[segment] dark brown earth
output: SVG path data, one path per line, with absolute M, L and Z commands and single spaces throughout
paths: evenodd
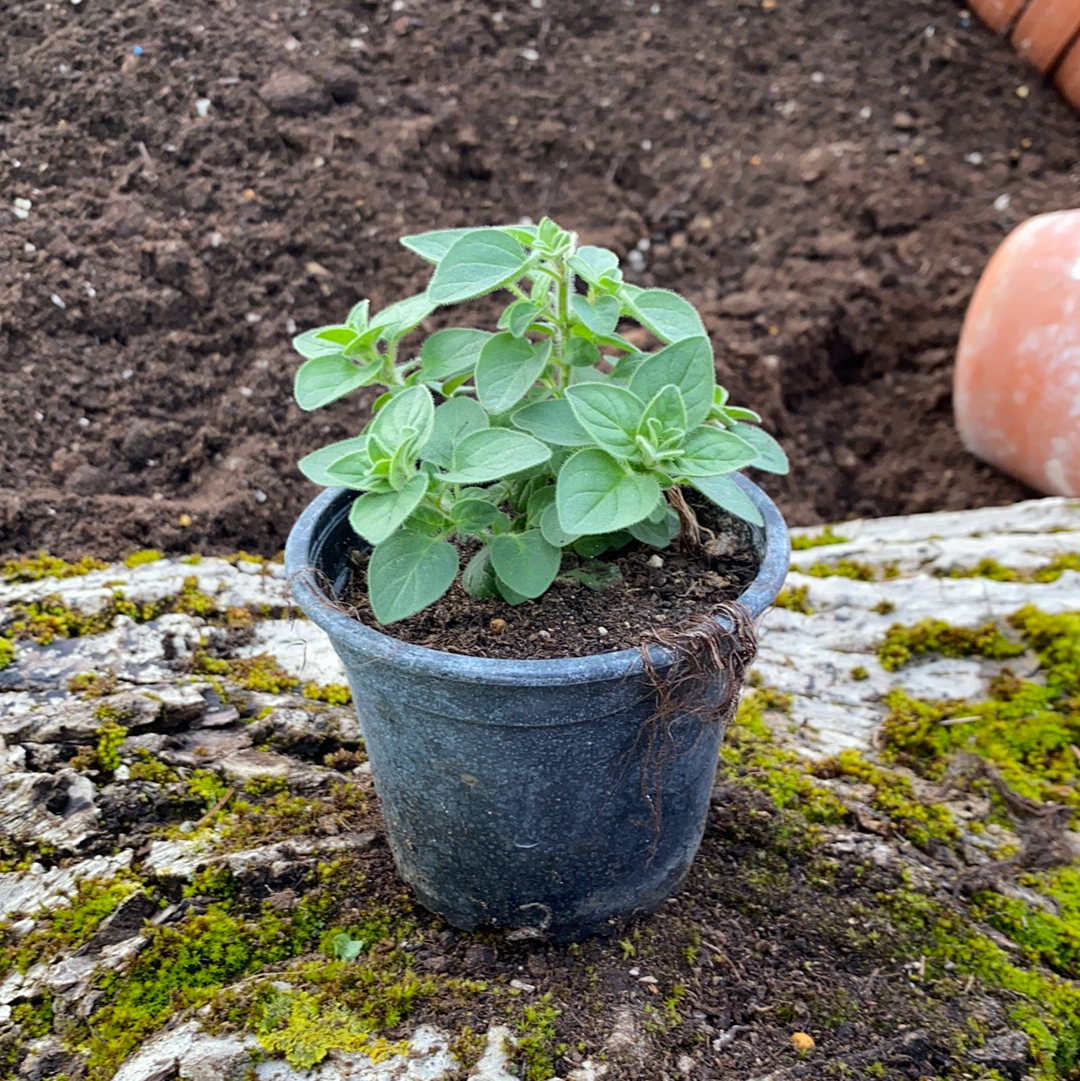
M 949 371 L 962 316 L 978 275 L 1001 238 L 1025 216 L 1074 204 L 1079 122 L 1058 97 L 951 0 L 908 0 L 854 6 L 842 0 L 708 0 L 686 5 L 448 2 L 332 0 L 308 7 L 276 1 L 46 3 L 5 0 L 0 11 L 0 360 L 3 394 L 0 554 L 115 555 L 146 544 L 171 550 L 276 552 L 312 490 L 293 465 L 304 452 L 360 429 L 365 404 L 355 398 L 306 416 L 291 403 L 291 330 L 338 319 L 363 295 L 382 305 L 422 286 L 427 267 L 395 244 L 401 232 L 548 215 L 639 262 L 633 281 L 681 290 L 702 308 L 732 399 L 758 409 L 794 458 L 791 478 L 766 482 L 793 523 L 1009 502 L 1031 493 L 965 455 L 952 429 Z M 14 213 L 15 198 L 32 203 L 24 219 Z

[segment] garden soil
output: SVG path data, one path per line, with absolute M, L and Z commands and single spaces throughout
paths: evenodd
M 396 243 L 400 233 L 548 215 L 627 259 L 631 281 L 683 291 L 701 308 L 732 400 L 756 408 L 793 457 L 791 477 L 763 481 L 794 524 L 1003 503 L 1033 494 L 965 454 L 953 430 L 949 384 L 956 340 L 974 284 L 996 245 L 1025 216 L 1076 204 L 1080 120 L 1009 50 L 950 0 L 857 4 L 844 0 L 736 0 L 494 3 L 483 0 L 287 3 L 274 0 L 0 2 L 0 454 L 0 553 L 116 556 L 145 545 L 173 551 L 276 553 L 313 490 L 293 464 L 303 453 L 359 430 L 371 400 L 355 396 L 310 416 L 291 403 L 293 330 L 340 319 L 364 295 L 378 306 L 423 288 L 428 268 Z

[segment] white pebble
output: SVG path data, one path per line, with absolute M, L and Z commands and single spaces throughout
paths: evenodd
M 263 491 L 257 488 L 254 492 L 255 501 L 260 504 L 265 503 L 268 498 L 267 494 Z
M 652 554 L 647 561 L 647 565 L 652 568 L 661 568 L 664 564 L 663 558 L 658 554 Z
M 822 84 L 825 80 L 825 76 L 823 72 L 819 71 L 815 71 L 810 75 L 811 82 L 817 85 Z
M 53 304 L 62 310 L 66 310 L 66 305 L 62 298 L 54 293 L 50 295 L 50 299 Z
M 993 204 L 994 209 L 1000 212 L 1006 210 L 1009 206 L 1011 202 L 1011 197 L 1009 194 L 1005 193 L 996 198 Z
M 33 415 L 34 415 L 35 420 L 40 421 L 44 420 L 44 414 L 40 411 L 35 411 Z
M 647 152 L 651 150 L 653 145 L 651 140 L 646 138 L 641 141 L 640 145 L 642 150 Z
M 532 62 L 537 62 L 540 58 L 540 54 L 535 48 L 526 48 L 522 50 L 520 55 L 527 61 Z
M 635 248 L 628 252 L 627 261 L 630 265 L 632 270 L 636 273 L 641 273 L 645 268 L 645 260 L 643 255 L 639 249 Z
M 200 98 L 196 100 L 196 112 L 200 118 L 205 118 L 208 116 L 212 103 L 211 99 L 207 98 Z
M 77 422 L 79 426 L 85 428 L 90 425 L 90 420 L 85 417 L 80 417 Z
M 28 253 L 32 253 L 37 250 L 35 245 L 30 242 L 26 242 L 23 247 L 24 252 Z
M 872 108 L 869 106 L 865 106 L 860 109 L 859 114 L 860 118 L 864 120 L 870 119 L 872 115 Z
M 134 373 L 132 369 L 127 368 L 122 371 L 121 375 L 124 380 L 129 380 L 133 377 Z
M 249 312 L 245 314 L 245 321 L 250 324 L 256 324 L 261 321 L 261 315 L 254 312 Z
M 598 626 L 597 631 L 598 635 L 602 637 L 608 635 L 608 629 L 602 626 Z
M 966 154 L 964 160 L 969 164 L 977 166 L 982 164 L 984 160 L 984 156 L 981 152 L 976 151 Z
M 244 386 L 239 387 L 239 392 L 242 397 L 249 398 L 253 396 L 253 391 L 251 388 Z

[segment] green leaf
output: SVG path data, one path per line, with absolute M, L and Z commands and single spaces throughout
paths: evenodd
M 661 289 L 648 289 L 636 294 L 631 301 L 631 314 L 659 339 L 669 343 L 706 335 L 706 330 L 698 313 L 691 304 L 674 292 Z
M 586 559 L 593 559 L 609 550 L 616 550 L 624 546 L 632 538 L 627 531 L 618 531 L 614 533 L 607 533 L 582 537 L 572 545 L 574 552 Z
M 347 324 L 354 329 L 357 333 L 361 333 L 367 329 L 370 304 L 369 299 L 363 299 L 353 306 L 347 318 Z
M 451 515 L 458 532 L 474 535 L 489 527 L 501 513 L 498 507 L 492 502 L 482 499 L 463 499 L 456 502 L 451 509 Z
M 645 402 L 649 402 L 665 385 L 672 384 L 679 388 L 685 404 L 688 428 L 695 428 L 705 420 L 712 405 L 715 380 L 712 351 L 709 341 L 703 337 L 694 337 L 672 344 L 645 359 L 630 378 L 629 389 Z
M 690 483 L 717 506 L 755 525 L 763 526 L 764 522 L 760 512 L 743 490 L 730 478 L 722 476 L 693 478 Z
M 461 582 L 463 590 L 471 597 L 482 598 L 493 598 L 499 595 L 496 576 L 491 563 L 490 553 L 487 547 L 483 547 L 471 558 L 462 574 Z
M 647 518 L 628 527 L 628 531 L 634 539 L 656 548 L 666 548 L 678 533 L 680 528 L 678 518 L 673 512 L 668 511 L 659 523 L 652 522 Z
M 458 550 L 447 541 L 403 528 L 374 548 L 368 567 L 368 595 L 375 618 L 382 624 L 388 624 L 408 617 L 435 602 L 448 590 L 457 573 L 459 562 Z
M 505 583 L 496 575 L 495 579 L 497 592 L 502 599 L 512 606 L 516 606 L 521 604 L 530 599 L 530 598 L 516 592 Z
M 555 445 L 576 447 L 589 445 L 592 441 L 589 434 L 578 422 L 569 401 L 565 399 L 553 399 L 524 406 L 513 413 L 511 419 L 515 425 L 544 441 Z
M 293 338 L 292 345 L 295 350 L 307 359 L 333 354 L 341 354 L 343 344 L 322 336 L 327 332 L 343 329 L 337 325 L 317 327 L 304 332 Z M 349 340 L 356 336 L 354 331 L 350 336 Z
M 431 437 L 420 453 L 422 458 L 444 468 L 450 468 L 456 447 L 466 435 L 488 428 L 488 418 L 482 407 L 473 398 L 457 397 L 448 400 L 435 408 Z
M 354 531 L 373 546 L 381 544 L 401 526 L 422 500 L 427 490 L 428 479 L 426 475 L 416 474 L 399 491 L 387 493 L 366 493 L 355 500 L 350 511 L 349 522 Z
M 538 525 L 545 510 L 554 504 L 555 492 L 554 486 L 545 480 L 541 485 L 534 486 L 529 493 L 526 505 L 526 515 L 530 527 Z
M 557 506 L 552 502 L 547 508 L 543 510 L 539 518 L 539 524 L 542 535 L 552 545 L 559 548 L 564 548 L 572 544 L 579 539 L 579 534 L 565 532 L 559 523 Z M 534 520 L 530 513 L 530 521 Z
M 346 456 L 358 452 L 365 452 L 367 437 L 365 435 L 336 442 L 306 455 L 297 464 L 301 473 L 313 483 L 329 487 L 339 483 L 328 472 L 329 467 Z
M 539 529 L 530 529 L 520 533 L 510 533 L 495 537 L 490 546 L 492 564 L 499 579 L 517 594 L 529 599 L 537 597 L 546 591 L 559 571 L 562 553 L 560 548 L 549 544 L 543 537 Z
M 479 484 L 501 479 L 550 460 L 551 451 L 545 444 L 525 434 L 502 428 L 489 428 L 466 435 L 455 447 L 450 471 L 442 475 L 441 479 L 452 483 Z
M 602 337 L 611 334 L 615 329 L 620 319 L 620 304 L 613 296 L 600 296 L 591 305 L 585 296 L 576 293 L 571 299 L 571 306 L 574 313 L 591 332 Z
M 434 333 L 423 342 L 420 352 L 423 379 L 441 381 L 472 370 L 478 361 L 482 347 L 495 335 L 486 331 L 469 328 L 448 328 Z
M 497 229 L 476 229 L 469 232 L 455 240 L 440 261 L 428 287 L 427 293 L 432 303 L 439 305 L 452 304 L 477 297 L 514 282 L 521 277 L 529 263 L 529 256 L 518 241 Z
M 686 411 L 681 392 L 672 384 L 668 384 L 659 391 L 645 408 L 637 432 L 647 438 L 652 438 L 652 428 L 657 427 L 665 436 L 681 438 L 687 432 Z M 650 421 L 657 422 L 650 426 Z
M 740 407 L 725 407 L 723 410 L 724 415 L 727 420 L 736 422 L 745 421 L 754 424 L 760 424 L 762 417 L 752 410 Z
M 564 347 L 562 359 L 564 364 L 578 368 L 591 367 L 600 361 L 601 355 L 595 344 L 577 336 L 572 336 Z
M 537 345 L 508 333 L 493 336 L 483 347 L 476 368 L 475 382 L 480 403 L 490 414 L 499 414 L 519 403 L 540 376 L 550 355 L 551 343 L 547 341 Z
M 345 931 L 335 935 L 332 940 L 334 955 L 336 959 L 348 962 L 355 960 L 365 952 L 366 942 L 362 939 L 352 939 Z
M 670 466 L 671 473 L 691 477 L 712 476 L 736 471 L 754 462 L 758 455 L 758 451 L 747 442 L 732 433 L 707 426 L 699 426 L 690 433 L 683 444 L 682 452 Z
M 332 485 L 339 485 L 352 489 L 369 489 L 384 490 L 390 486 L 386 476 L 376 472 L 375 465 L 366 447 L 353 452 L 341 455 L 324 470 Z
M 644 402 L 628 390 L 608 383 L 585 383 L 568 387 L 565 397 L 570 403 L 575 417 L 600 448 L 618 457 L 630 459 L 638 450 L 635 438 L 645 407 Z
M 414 329 L 436 309 L 426 293 L 400 300 L 389 306 L 370 320 L 370 328 L 380 328 L 382 340 L 395 341 Z
M 569 264 L 572 270 L 592 285 L 599 285 L 601 280 L 607 273 L 619 268 L 619 257 L 610 250 L 594 246 L 582 246 L 570 259 Z
M 392 453 L 408 441 L 415 452 L 428 441 L 432 432 L 434 420 L 434 403 L 430 392 L 427 387 L 420 385 L 406 388 L 393 395 L 375 416 L 368 429 L 369 436 L 377 439 L 380 444 Z
M 372 384 L 378 380 L 378 365 L 359 367 L 339 352 L 332 355 L 316 356 L 306 361 L 296 372 L 294 384 L 294 394 L 298 405 L 305 411 L 311 411 L 336 400 L 360 387 Z
M 516 338 L 522 338 L 542 309 L 542 305 L 526 300 L 518 300 L 511 304 L 504 312 L 499 321 L 499 328 L 508 330 Z
M 559 474 L 556 493 L 559 523 L 564 532 L 584 534 L 613 532 L 640 521 L 651 512 L 661 494 L 661 488 L 654 477 L 630 472 L 614 457 L 602 450 L 588 448 L 577 452 L 566 462 Z
M 431 231 L 404 237 L 399 240 L 402 245 L 425 260 L 437 265 L 457 240 L 476 230 L 471 227 Z
M 751 445 L 757 452 L 757 456 L 752 463 L 753 467 L 764 471 L 783 475 L 789 473 L 788 457 L 772 435 L 757 427 L 737 422 L 730 430 Z

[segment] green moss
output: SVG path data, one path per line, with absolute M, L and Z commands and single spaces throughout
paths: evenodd
M 524 1005 L 517 1027 L 518 1051 L 522 1059 L 522 1077 L 527 1081 L 547 1081 L 558 1073 L 555 1058 L 565 1050 L 565 1046 L 557 1046 L 555 1023 L 562 1011 L 554 1006 L 551 994 L 545 993 L 536 1003 Z
M 1058 580 L 1065 571 L 1080 571 L 1080 553 L 1072 552 L 1058 554 L 1047 563 L 1029 572 L 1021 572 L 1003 565 L 996 560 L 984 559 L 970 567 L 953 567 L 946 571 L 938 572 L 940 576 L 957 579 L 977 577 L 1006 582 L 1022 582 L 1051 583 Z
M 106 569 L 108 564 L 92 557 L 86 557 L 74 562 L 67 562 L 42 551 L 37 558 L 26 558 L 7 561 L 0 570 L 0 578 L 9 582 L 25 582 L 36 581 L 49 577 L 61 579 L 85 575 L 93 571 Z
M 164 553 L 158 550 L 150 549 L 146 549 L 133 552 L 127 557 L 123 561 L 126 566 L 131 568 L 159 561 L 164 558 Z
M 791 712 L 792 696 L 766 688 L 747 691 L 740 704 L 734 724 L 729 727 L 721 747 L 719 777 L 724 780 L 737 781 L 766 793 L 780 809 L 797 809 L 811 823 L 839 823 L 847 817 L 847 808 L 832 792 L 814 782 L 802 760 L 792 751 L 778 745 L 764 716 L 766 711 Z
M 940 804 L 926 804 L 920 801 L 909 778 L 893 770 L 885 769 L 869 761 L 853 750 L 846 750 L 837 755 L 814 764 L 812 768 L 813 775 L 824 778 L 845 778 L 873 786 L 873 792 L 869 799 L 870 805 L 888 819 L 897 832 L 915 844 L 926 846 L 932 839 L 954 845 L 958 840 L 959 834 L 950 812 Z
M 106 720 L 105 724 L 96 731 L 97 743 L 92 749 L 87 749 L 75 755 L 71 763 L 74 769 L 93 770 L 111 776 L 121 764 L 120 748 L 128 734 L 127 729 L 113 720 L 112 715 L 100 706 L 95 713 L 96 718 Z
M 0 637 L 0 671 L 13 663 L 16 653 L 16 649 L 12 642 L 5 638 Z
M 883 599 L 871 609 L 876 613 L 882 615 L 888 615 L 893 613 L 896 607 L 895 603 L 887 599 Z
M 849 542 L 850 538 L 834 533 L 832 525 L 826 525 L 821 533 L 816 534 L 796 536 L 791 539 L 791 548 L 796 551 Z
M 344 706 L 352 703 L 351 694 L 348 686 L 339 684 L 320 685 L 310 681 L 304 685 L 301 692 L 304 697 L 315 701 L 319 701 L 334 705 Z
M 850 671 L 850 678 L 855 681 L 866 681 L 869 677 L 869 673 L 865 666 L 861 665 L 856 665 Z
M 140 887 L 135 880 L 125 875 L 106 881 L 84 879 L 79 882 L 75 898 L 70 904 L 52 907 L 35 914 L 37 924 L 31 932 L 16 942 L 0 938 L 0 976 L 14 968 L 25 973 L 33 964 L 49 961 L 63 952 L 74 951 L 89 941 L 101 922 Z
M 186 787 L 189 794 L 204 805 L 207 811 L 220 808 L 231 790 L 224 780 L 216 774 L 208 770 L 194 769 L 186 779 Z
M 831 562 L 818 562 L 800 572 L 817 578 L 840 577 L 869 582 L 879 580 L 879 578 L 893 578 L 897 576 L 898 570 L 895 564 L 889 564 L 880 569 L 868 564 L 844 559 Z
M 280 694 L 295 688 L 299 685 L 299 680 L 285 672 L 268 653 L 246 658 L 229 659 L 214 657 L 204 651 L 198 651 L 195 658 L 194 670 L 199 673 L 222 676 L 250 691 Z
M 242 788 L 247 795 L 255 797 L 280 793 L 288 790 L 288 783 L 283 777 L 270 775 L 263 775 L 250 778 Z
M 68 680 L 68 690 L 89 698 L 105 697 L 116 692 L 117 688 L 117 677 L 114 670 L 110 669 L 103 673 L 92 671 L 81 672 L 74 675 Z
M 813 614 L 814 610 L 809 601 L 808 588 L 805 584 L 793 587 L 786 587 L 781 590 L 774 602 L 775 607 L 791 610 L 807 615 Z
M 129 767 L 131 781 L 143 781 L 162 785 L 173 784 L 179 782 L 179 776 L 176 771 L 155 757 L 151 752 L 144 748 L 137 748 L 134 753 L 136 757 Z
M 912 626 L 894 625 L 890 627 L 878 648 L 878 656 L 883 668 L 889 671 L 896 671 L 916 656 L 931 653 L 952 657 L 981 656 L 995 660 L 1022 655 L 1025 647 L 1006 638 L 995 623 L 989 622 L 976 629 L 955 627 L 942 620 L 925 619 Z

